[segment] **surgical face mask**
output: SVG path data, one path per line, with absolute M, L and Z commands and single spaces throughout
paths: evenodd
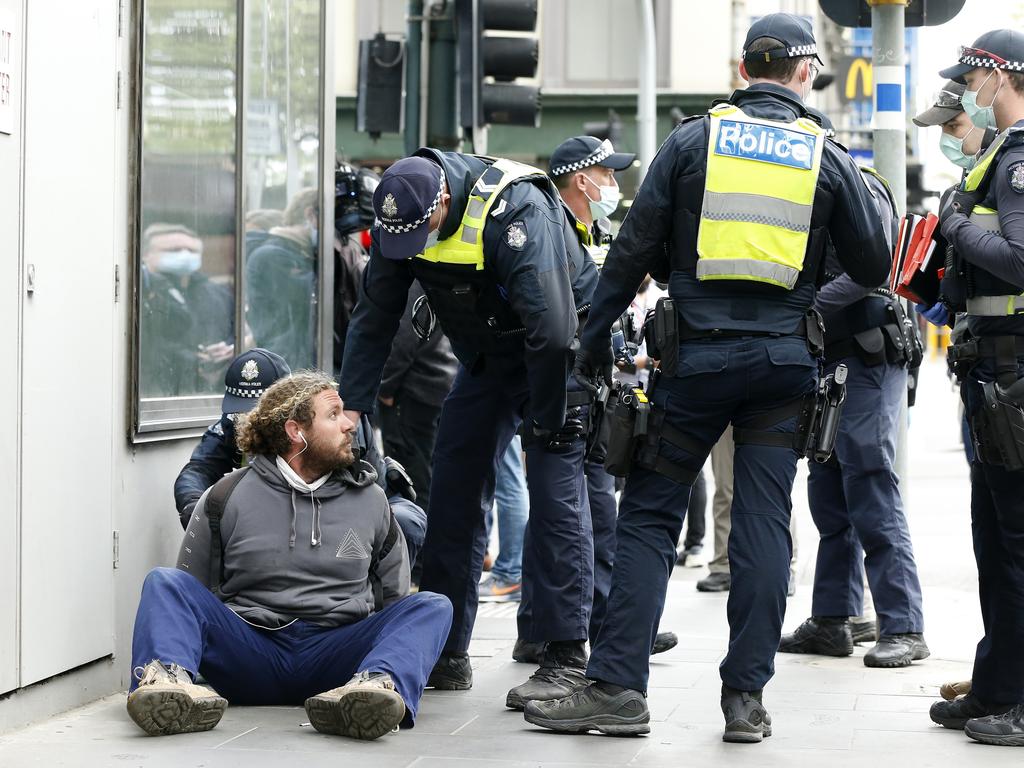
M 963 144 L 967 137 L 977 128 L 973 127 L 963 138 L 957 138 L 949 134 L 943 133 L 940 140 L 940 149 L 946 158 L 956 165 L 967 170 L 972 169 L 976 162 L 976 157 L 972 155 L 966 155 L 963 150 Z
M 157 269 L 161 273 L 179 276 L 189 275 L 199 270 L 201 266 L 201 252 L 189 249 L 179 249 L 171 251 L 163 251 L 160 256 Z
M 984 107 L 977 105 L 977 99 L 978 95 L 988 81 L 995 73 L 995 69 L 989 74 L 976 91 L 967 90 L 963 95 L 961 103 L 968 117 L 974 126 L 983 129 L 996 128 L 996 119 L 994 113 L 994 104 L 1002 85 L 1001 81 L 995 92 L 989 105 Z
M 599 190 L 599 199 L 595 201 L 585 191 L 584 193 L 588 198 L 591 214 L 596 219 L 606 218 L 612 214 L 617 208 L 621 199 L 621 194 L 617 185 L 598 185 L 595 181 L 585 174 L 584 177 Z

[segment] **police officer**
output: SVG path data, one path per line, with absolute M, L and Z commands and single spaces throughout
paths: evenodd
M 207 429 L 174 483 L 175 499 L 181 525 L 187 529 L 193 510 L 205 491 L 226 474 L 242 466 L 243 457 L 236 443 L 235 424 L 238 417 L 254 408 L 263 392 L 279 379 L 291 374 L 289 366 L 281 356 L 263 348 L 254 348 L 236 357 L 225 372 L 225 393 L 222 403 L 222 417 Z M 408 475 L 400 463 L 382 455 L 376 448 L 368 419 L 363 419 L 358 425 L 354 443 L 357 456 L 372 465 L 377 474 L 377 483 L 388 495 L 389 503 L 406 541 L 410 562 L 414 560 L 424 540 L 427 516 L 416 502 L 415 490 Z
M 587 249 L 597 264 L 602 264 L 606 255 L 610 225 L 607 219 L 616 211 L 622 196 L 614 173 L 630 168 L 637 156 L 632 153 L 616 152 L 611 142 L 591 136 L 576 136 L 563 142 L 551 153 L 549 173 L 570 216 L 579 242 Z M 603 446 L 597 446 L 586 458 L 585 467 L 588 500 L 592 522 L 595 560 L 594 573 L 594 597 L 589 632 L 591 642 L 595 641 L 606 612 L 615 550 L 615 528 L 617 513 L 614 478 L 603 467 Z M 652 655 L 672 649 L 679 640 L 672 632 L 659 632 L 652 648 Z M 522 600 L 519 608 L 520 624 L 531 611 L 530 600 Z
M 830 246 L 825 259 L 825 282 L 813 304 L 825 322 L 825 374 L 833 374 L 840 363 L 848 368 L 846 397 L 833 456 L 825 463 L 812 462 L 809 467 L 808 498 L 811 514 L 820 535 L 814 580 L 812 616 L 780 641 L 780 652 L 851 656 L 855 640 L 850 617 L 863 613 L 863 569 L 867 575 L 879 621 L 879 639 L 863 658 L 866 667 L 903 667 L 930 654 L 922 635 L 923 617 L 921 589 L 896 474 L 893 469 L 898 425 L 908 384 L 908 365 L 921 363 L 918 339 L 898 299 L 883 286 L 873 290 L 859 285 L 846 274 Z M 897 234 L 898 211 L 887 181 L 871 168 L 860 168 L 875 205 L 889 251 Z M 822 126 L 832 135 L 830 120 L 821 114 Z
M 940 74 L 966 84 L 962 105 L 975 127 L 995 127 L 1000 133 L 940 213 L 941 230 L 956 254 L 944 273 L 942 293 L 953 310 L 962 294 L 967 315 L 967 337 L 953 347 L 950 354 L 962 383 L 961 391 L 977 453 L 971 467 L 973 539 L 979 574 L 979 590 L 985 635 L 977 646 L 970 693 L 954 700 L 935 702 L 930 711 L 932 720 L 950 728 L 962 728 L 971 739 L 993 745 L 1024 745 L 1024 551 L 1024 412 L 1020 381 L 1024 372 L 1024 207 L 1024 45 L 1023 33 L 1005 29 L 988 32 L 960 51 L 959 63 Z
M 486 544 L 483 512 L 493 494 L 496 461 L 522 423 L 529 472 L 530 516 L 524 544 L 523 571 L 531 590 L 532 621 L 519 632 L 525 641 L 545 642 L 544 669 L 509 695 L 522 701 L 563 695 L 582 680 L 593 587 L 593 543 L 582 475 L 588 395 L 576 384 L 566 393 L 579 317 L 588 309 L 597 278 L 596 266 L 580 246 L 551 182 L 542 171 L 516 163 L 424 148 L 387 169 L 372 199 L 377 216 L 361 298 L 350 326 L 342 370 L 347 405 L 359 412 L 372 410 L 386 357 L 413 278 L 420 282 L 460 364 L 453 388 L 443 406 L 436 442 L 421 588 L 447 595 L 455 606 L 452 628 L 429 685 L 454 691 L 472 687 L 472 672 L 467 652 L 477 609 L 477 589 Z
M 754 742 L 771 733 L 771 722 L 761 702 L 761 690 L 771 677 L 785 607 L 789 573 L 791 492 L 798 458 L 793 448 L 798 406 L 815 388 L 819 368 L 810 347 L 820 350 L 820 321 L 809 317 L 826 238 L 831 235 L 841 267 L 861 286 L 878 286 L 890 266 L 877 214 L 852 159 L 826 139 L 803 105 L 815 77 L 816 45 L 808 22 L 790 14 L 772 14 L 759 19 L 748 32 L 739 73 L 751 84 L 702 116 L 684 122 L 663 144 L 609 252 L 575 366 L 581 378 L 593 378 L 611 363 L 607 330 L 629 302 L 646 272 L 658 275 L 669 258 L 671 304 L 661 300 L 661 378 L 652 388 L 648 438 L 637 455 L 620 501 L 616 557 L 609 608 L 587 668 L 588 687 L 554 702 L 530 702 L 524 711 L 527 721 L 556 730 L 643 733 L 649 730 L 647 653 L 659 620 L 692 480 L 729 422 L 735 433 L 735 493 L 729 549 L 732 578 L 728 609 L 731 631 L 729 650 L 721 666 L 725 741 Z

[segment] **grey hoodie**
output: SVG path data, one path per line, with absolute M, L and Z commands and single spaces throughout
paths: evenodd
M 368 572 L 371 559 L 381 549 L 391 524 L 391 511 L 385 494 L 375 482 L 377 473 L 364 461 L 334 473 L 325 484 L 310 494 L 295 490 L 289 485 L 271 457 L 255 456 L 249 470 L 233 490 L 224 509 L 221 526 L 224 578 L 220 588 L 222 601 L 247 622 L 270 629 L 278 629 L 298 619 L 326 627 L 353 623 L 407 595 L 410 586 L 409 567 L 404 539 L 399 532 L 399 541 L 376 567 L 383 593 L 383 605 L 376 604 Z M 188 525 L 178 557 L 178 568 L 188 572 L 210 587 L 210 532 L 205 507 L 209 489 L 197 504 Z

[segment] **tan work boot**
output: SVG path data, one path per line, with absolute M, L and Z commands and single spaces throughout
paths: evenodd
M 970 694 L 972 687 L 971 681 L 962 681 L 964 682 L 946 683 L 941 685 L 939 691 L 942 698 L 947 701 L 954 701 L 957 697 Z
M 398 728 L 406 713 L 405 703 L 395 688 L 393 679 L 385 673 L 364 671 L 358 673 L 345 685 L 309 698 L 305 701 L 305 710 L 313 727 L 320 732 L 364 740 L 372 740 Z
M 211 689 L 194 684 L 186 671 L 177 665 L 166 666 L 157 660 L 153 660 L 144 667 L 138 667 L 133 671 L 139 682 L 138 687 L 128 696 L 127 711 L 134 722 L 148 734 L 153 736 L 206 731 L 217 726 L 229 702 Z

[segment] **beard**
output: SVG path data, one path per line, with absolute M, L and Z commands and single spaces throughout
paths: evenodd
M 356 460 L 353 451 L 353 433 L 345 433 L 339 440 L 315 439 L 309 441 L 309 447 L 304 462 L 309 472 L 318 477 L 352 466 Z

